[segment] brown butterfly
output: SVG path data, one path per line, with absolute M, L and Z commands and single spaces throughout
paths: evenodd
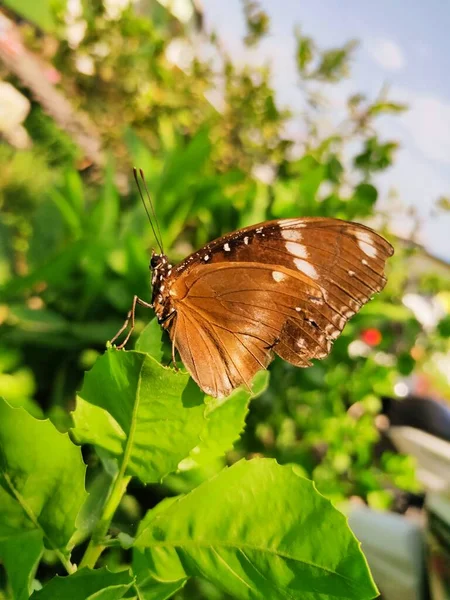
M 331 218 L 294 218 L 269 221 L 230 233 L 209 243 L 176 266 L 170 264 L 154 231 L 161 249 L 161 254 L 152 253 L 151 261 L 153 296 L 150 304 L 135 296 L 127 320 L 112 342 L 123 332 L 131 319 L 131 328 L 126 339 L 118 348 L 122 348 L 128 340 L 134 325 L 134 311 L 137 303 L 154 309 L 159 323 L 168 331 L 172 344 L 173 359 L 177 350 L 186 368 L 202 390 L 211 396 L 223 397 L 242 384 L 249 385 L 256 371 L 267 367 L 276 354 L 297 367 L 311 366 L 311 359 L 322 359 L 329 354 L 334 340 L 339 336 L 348 320 L 376 293 L 382 290 L 386 282 L 384 271 L 386 259 L 393 254 L 393 248 L 385 239 L 366 226 Z

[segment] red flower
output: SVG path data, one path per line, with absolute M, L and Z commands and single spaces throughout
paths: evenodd
M 379 345 L 382 340 L 382 334 L 378 329 L 374 328 L 369 328 L 364 330 L 363 330 L 360 337 L 362 341 L 364 341 L 367 345 L 371 346 L 375 346 Z

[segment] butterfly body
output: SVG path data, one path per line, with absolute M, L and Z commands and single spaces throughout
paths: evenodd
M 312 359 L 324 358 L 330 352 L 333 341 L 338 337 L 349 318 L 385 286 L 384 268 L 386 259 L 394 253 L 391 245 L 371 229 L 359 224 L 326 218 L 300 218 L 270 221 L 231 233 L 211 242 L 173 268 L 164 254 L 153 254 L 151 262 L 153 291 L 152 304 L 159 322 L 169 333 L 174 350 L 178 351 L 184 364 L 194 379 L 205 392 L 213 396 L 225 396 L 241 384 L 249 385 L 254 374 L 267 366 L 276 354 L 298 367 L 310 366 Z

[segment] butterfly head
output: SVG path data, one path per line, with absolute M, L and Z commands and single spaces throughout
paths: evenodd
M 164 254 L 159 254 L 152 251 L 152 254 L 149 267 L 152 272 L 152 285 L 155 286 L 156 282 L 161 282 L 167 277 L 171 274 L 172 266 L 169 262 L 167 256 Z
M 152 302 L 155 307 L 155 303 L 160 303 L 164 304 L 168 291 L 166 284 L 167 279 L 169 278 L 172 272 L 172 264 L 170 264 L 166 255 L 155 253 L 153 250 L 150 262 L 150 269 L 152 273 L 151 281 L 153 290 L 153 297 Z

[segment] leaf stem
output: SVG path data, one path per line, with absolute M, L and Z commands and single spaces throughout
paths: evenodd
M 103 508 L 102 514 L 94 529 L 92 536 L 85 553 L 80 563 L 80 567 L 87 567 L 94 568 L 97 561 L 106 547 L 104 541 L 111 523 L 113 517 L 117 509 L 131 479 L 131 476 L 125 476 L 129 461 L 131 456 L 136 428 L 139 405 L 141 378 L 141 373 L 139 376 L 136 396 L 136 400 L 134 404 L 131 419 L 130 428 L 119 471 L 117 475 L 108 498 Z
M 117 509 L 129 483 L 131 476 L 124 476 L 127 462 L 123 461 L 119 472 L 112 487 L 111 492 L 104 506 L 102 514 L 94 530 L 90 541 L 80 564 L 80 568 L 85 567 L 94 568 L 97 561 L 107 546 L 103 542 L 106 536 L 113 517 Z

